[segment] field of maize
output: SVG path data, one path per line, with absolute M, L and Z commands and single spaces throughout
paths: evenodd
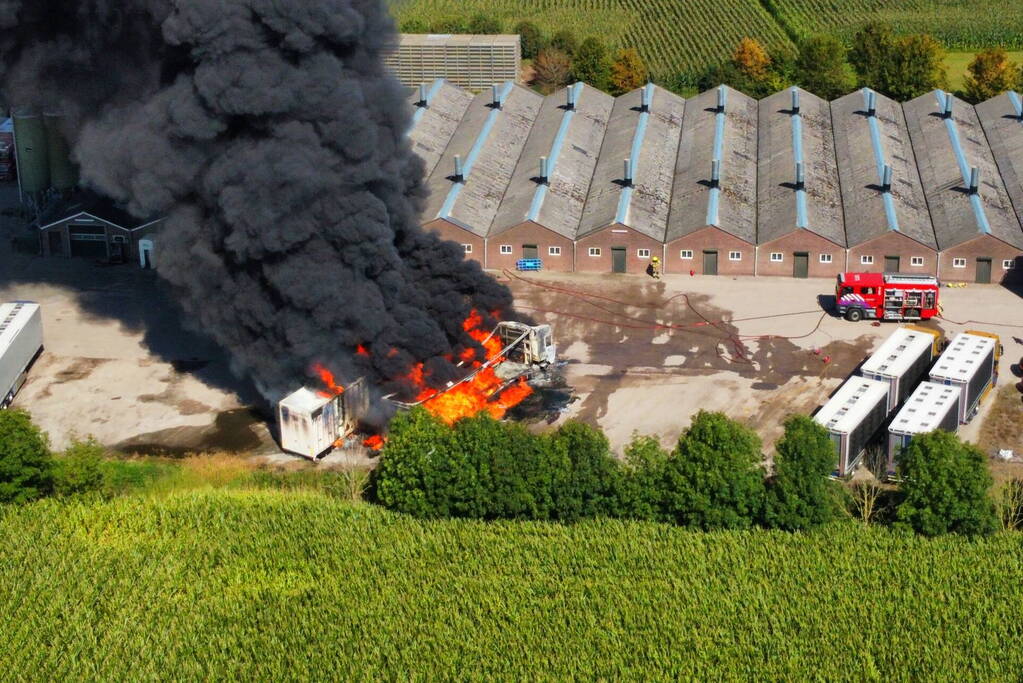
M 424 522 L 315 493 L 210 489 L 100 501 L 48 501 L 0 510 L 0 670 L 19 679 L 322 679 L 493 678 L 880 679 L 1017 679 L 1023 667 L 1022 581 L 1023 533 L 972 541 L 951 537 L 929 540 L 845 522 L 815 533 L 742 532 L 702 533 L 653 524 L 598 521 L 569 526 L 534 523 Z
M 880 19 L 901 33 L 931 33 L 951 50 L 968 50 L 1000 45 L 1008 49 L 1023 48 L 1023 3 L 998 0 L 559 0 L 388 0 L 398 21 L 419 20 L 428 25 L 446 17 L 470 18 L 479 13 L 498 19 L 509 32 L 519 20 L 533 20 L 548 35 L 562 28 L 573 30 L 580 41 L 588 35 L 603 37 L 612 47 L 634 46 L 647 62 L 653 74 L 665 78 L 679 73 L 696 74 L 728 58 L 742 36 L 754 37 L 774 51 L 794 51 L 792 38 L 817 33 L 833 33 L 847 39 L 867 21 Z

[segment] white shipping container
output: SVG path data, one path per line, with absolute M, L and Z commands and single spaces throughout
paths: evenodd
M 881 427 L 888 415 L 887 406 L 889 385 L 885 382 L 855 376 L 848 379 L 830 399 L 814 416 L 814 420 L 826 428 L 830 435 L 838 457 L 837 476 L 844 476 L 852 472 L 859 461 L 867 445 Z
M 0 303 L 0 408 L 7 408 L 25 380 L 29 366 L 42 350 L 43 344 L 43 336 L 41 314 L 39 305 L 31 302 Z
M 327 395 L 304 387 L 283 398 L 278 405 L 278 421 L 281 447 L 286 451 L 311 458 L 315 458 L 332 448 L 335 443 L 353 432 L 368 409 L 368 397 L 363 380 L 359 379 L 347 386 L 341 395 Z
M 984 394 L 995 378 L 995 358 L 997 341 L 993 338 L 964 332 L 957 335 L 941 355 L 930 372 L 930 380 L 938 384 L 959 387 L 962 391 L 959 409 L 959 421 L 964 424 L 968 422 Z
M 961 387 L 927 382 L 922 382 L 908 399 L 889 425 L 888 454 L 888 472 L 895 472 L 895 459 L 901 449 L 908 445 L 914 436 L 940 429 L 954 433 L 958 431 L 959 421 L 959 405 L 961 397 Z
M 936 336 L 929 332 L 903 327 L 895 330 L 865 362 L 860 369 L 862 375 L 870 379 L 887 382 L 889 386 L 888 411 L 894 411 L 909 394 L 918 380 L 925 377 L 934 355 Z

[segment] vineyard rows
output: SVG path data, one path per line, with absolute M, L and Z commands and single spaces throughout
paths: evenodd
M 971 541 L 950 536 L 931 540 L 845 522 L 814 533 L 794 534 L 762 531 L 701 533 L 655 524 L 595 520 L 574 525 L 413 520 L 366 504 L 349 504 L 319 494 L 209 490 L 111 501 L 48 501 L 0 510 L 0 670 L 28 680 L 201 680 L 591 679 L 798 680 L 806 679 L 1017 680 L 1023 667 L 1023 629 L 1020 625 L 1022 533 Z
M 695 75 L 727 58 L 741 38 L 751 35 L 776 52 L 795 49 L 788 33 L 798 37 L 816 33 L 834 33 L 847 39 L 868 20 L 879 20 L 892 26 L 899 33 L 931 33 L 952 50 L 970 50 L 998 44 L 1009 49 L 1023 49 L 1023 2 L 998 0 L 770 0 L 624 0 L 388 0 L 399 22 L 415 18 L 428 25 L 446 17 L 469 18 L 479 13 L 499 19 L 509 32 L 519 20 L 533 20 L 549 35 L 559 29 L 571 29 L 580 40 L 590 35 L 602 37 L 611 47 L 636 47 L 654 74 L 664 78 L 679 74 Z M 777 18 L 764 8 L 771 7 Z

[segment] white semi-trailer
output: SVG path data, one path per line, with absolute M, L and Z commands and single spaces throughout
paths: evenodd
M 0 409 L 5 409 L 11 404 L 15 395 L 24 383 L 29 367 L 42 350 L 43 344 L 42 319 L 39 305 L 31 302 L 0 303 Z

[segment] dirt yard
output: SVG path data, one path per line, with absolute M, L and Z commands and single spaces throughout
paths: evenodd
M 824 313 L 833 285 L 825 280 L 668 276 L 658 282 L 638 276 L 534 275 L 518 279 L 498 274 L 512 288 L 520 309 L 553 326 L 571 398 L 553 422 L 576 418 L 601 426 L 618 450 L 637 432 L 657 435 L 666 446 L 673 443 L 698 409 L 720 410 L 758 429 L 769 449 L 786 414 L 814 411 L 892 329 L 891 325 L 875 327 L 868 322 L 850 323 Z M 18 255 L 0 254 L 0 300 L 27 299 L 42 303 L 46 348 L 14 405 L 28 409 L 59 448 L 73 435 L 93 435 L 102 442 L 126 451 L 179 453 L 202 448 L 269 454 L 277 452 L 264 418 L 247 410 L 254 396 L 250 387 L 230 374 L 227 360 L 213 345 L 183 328 L 180 316 L 152 273 L 129 266 L 104 268 L 85 263 Z M 946 315 L 951 320 L 990 320 L 1023 326 L 1023 303 L 1016 294 L 996 285 L 942 291 Z M 942 320 L 937 325 L 947 333 L 980 326 L 1003 335 L 1007 358 L 1019 358 L 1023 349 L 1012 337 L 1023 334 L 1023 327 L 961 325 Z M 966 437 L 976 441 L 985 413 L 995 401 L 988 401 L 980 417 L 963 429 Z M 1017 381 L 1007 370 L 999 378 L 1002 385 Z

